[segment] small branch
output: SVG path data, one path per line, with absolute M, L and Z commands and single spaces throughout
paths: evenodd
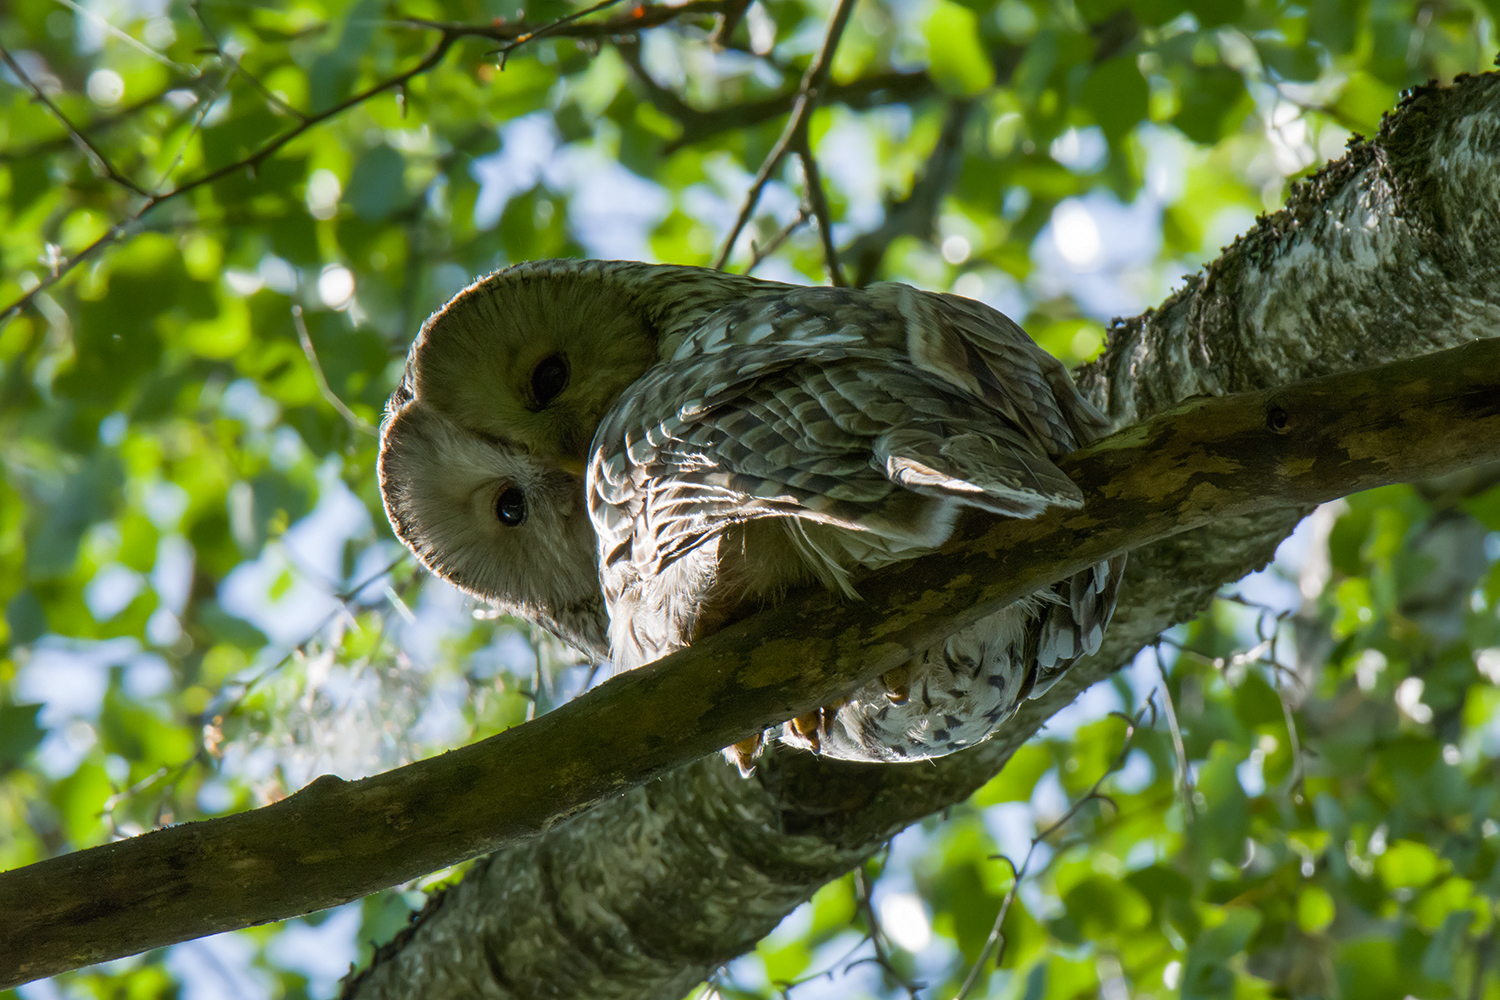
M 746 129 L 775 119 L 791 110 L 797 102 L 800 89 L 791 89 L 784 93 L 762 99 L 704 110 L 689 108 L 690 115 L 678 117 L 684 128 L 683 134 L 663 146 L 663 152 L 669 154 L 679 149 L 729 131 Z M 938 93 L 940 89 L 925 71 L 886 71 L 843 84 L 831 82 L 825 87 L 821 103 L 825 105 L 839 103 L 857 111 L 886 105 L 914 103 Z M 666 107 L 657 106 L 666 113 L 672 114 Z
M 578 21 L 587 16 L 617 4 L 621 0 L 599 0 L 599 2 L 585 9 L 566 16 L 532 31 L 525 32 L 492 53 L 500 55 L 499 64 L 502 71 L 510 53 L 526 43 L 537 38 L 555 34 L 565 27 Z
M 812 153 L 805 130 L 799 137 L 797 152 L 803 168 L 807 200 L 815 217 L 824 252 L 826 265 L 832 285 L 838 287 L 846 285 L 840 264 L 838 252 L 832 237 L 832 219 L 816 157 Z
M 884 934 L 873 908 L 872 887 L 866 878 L 863 866 L 854 868 L 857 910 L 863 913 L 870 929 L 868 938 L 874 950 L 874 957 L 854 960 L 844 966 L 844 975 L 860 964 L 872 963 L 882 970 L 887 978 L 898 985 L 907 993 L 909 1000 L 917 1000 L 919 991 L 926 985 L 908 979 L 893 963 L 883 941 Z
M 45 106 L 51 114 L 64 128 L 72 140 L 88 158 L 96 174 L 113 182 L 142 197 L 150 197 L 147 191 L 120 173 L 98 147 L 72 123 L 66 115 L 29 76 L 4 46 L 0 46 L 0 59 L 32 94 L 34 99 Z
M 375 426 L 352 411 L 332 389 L 327 380 L 318 358 L 304 320 L 302 308 L 294 303 L 291 309 L 292 318 L 303 352 L 309 363 L 322 396 L 356 431 L 372 436 L 378 436 L 378 431 Z
M 1183 795 L 1185 817 L 1190 823 L 1195 815 L 1195 806 L 1190 771 L 1184 743 L 1175 710 L 1165 666 L 1158 645 L 1155 650 L 1158 669 L 1162 682 L 1161 688 L 1167 721 L 1173 742 L 1176 768 L 1176 782 Z
M 661 26 L 686 17 L 719 14 L 731 0 L 690 0 L 680 5 L 643 3 L 635 5 L 625 14 L 592 22 L 579 22 L 579 18 L 612 5 L 609 1 L 545 25 L 531 25 L 524 21 L 478 24 L 431 20 L 414 17 L 399 18 L 398 22 L 414 28 L 443 31 L 456 37 L 477 37 L 508 43 L 545 37 L 591 40 L 631 35 L 642 30 Z
M 998 967 L 1003 960 L 1006 942 L 1002 934 L 1004 921 L 1026 875 L 1037 847 L 1068 823 L 1090 801 L 1105 801 L 1114 806 L 1113 800 L 1099 792 L 1104 781 L 1119 770 L 1131 750 L 1136 730 L 1149 711 L 1154 720 L 1154 704 L 1149 704 L 1133 717 L 1126 717 L 1127 729 L 1119 752 L 1111 764 L 1084 795 L 1073 803 L 1057 820 L 1034 836 L 1019 868 L 1007 857 L 999 854 L 998 859 L 1006 862 L 1012 869 L 1012 884 L 1003 899 L 990 933 L 954 1000 L 966 1000 L 986 964 L 991 951 L 996 951 L 994 963 Z
M 193 138 L 202 127 L 202 123 L 209 111 L 226 89 L 238 69 L 238 63 L 232 63 L 225 69 L 218 85 L 214 89 L 211 96 L 200 96 L 191 125 L 181 141 L 172 161 L 163 171 L 153 193 L 157 193 L 165 186 L 181 163 Z
M 726 46 L 740 23 L 752 0 L 727 0 L 709 39 L 710 44 L 716 49 Z
M 791 235 L 811 218 L 811 210 L 804 204 L 799 210 L 798 215 L 763 245 L 758 245 L 752 240 L 751 245 L 752 255 L 745 272 L 748 276 L 755 268 L 780 247 Z
M 854 0 L 840 0 L 831 18 L 823 43 L 805 72 L 789 119 L 782 133 L 759 169 L 746 195 L 740 212 L 713 265 L 716 270 L 724 269 L 738 237 L 748 222 L 769 179 L 788 151 L 806 143 L 806 131 L 813 111 L 826 83 L 836 49 L 853 8 Z
M 200 0 L 192 0 L 188 5 L 189 10 L 206 39 L 210 42 L 215 56 L 230 67 L 233 73 L 237 73 L 250 83 L 263 97 L 272 108 L 304 122 L 307 117 L 305 113 L 293 107 L 274 93 L 256 76 L 246 71 L 237 58 L 224 49 L 216 34 L 208 24 L 202 13 Z
M 175 942 L 332 906 L 536 835 L 631 787 L 832 701 L 1000 607 L 1116 554 L 1233 517 L 1303 507 L 1380 485 L 1422 479 L 1500 458 L 1500 337 L 1415 359 L 1239 395 L 1196 398 L 1064 458 L 1058 465 L 1084 492 L 1082 510 L 1053 510 L 1032 521 L 978 518 L 966 521 L 943 552 L 893 566 L 860 581 L 861 602 L 822 592 L 800 594 L 640 669 L 625 672 L 535 721 L 463 748 L 356 782 L 324 777 L 275 805 L 211 821 L 184 824 L 0 873 L 0 988 Z
M 161 102 L 169 92 L 190 87 L 190 81 L 180 80 L 167 85 L 153 94 L 117 108 L 113 113 L 96 118 L 85 127 L 78 127 L 78 131 L 84 135 L 109 129 L 121 124 L 136 114 Z M 66 149 L 75 142 L 71 135 L 65 134 L 51 139 L 38 140 L 24 147 L 0 149 L 0 163 L 12 163 Z
M 955 99 L 947 102 L 944 113 L 944 121 L 933 149 L 921 171 L 904 197 L 887 201 L 883 221 L 879 227 L 854 239 L 842 254 L 854 272 L 854 285 L 862 287 L 876 278 L 887 248 L 898 236 L 909 235 L 926 240 L 932 237 L 943 198 L 956 179 L 962 164 L 964 130 L 974 102 Z
M 426 57 L 409 70 L 374 85 L 318 113 L 305 117 L 294 127 L 269 140 L 257 149 L 241 159 L 214 169 L 165 193 L 149 195 L 137 210 L 114 224 L 104 234 L 75 255 L 59 264 L 48 277 L 0 311 L 0 323 L 5 322 L 102 248 L 111 244 L 136 227 L 147 213 L 162 204 L 244 169 L 252 169 L 308 130 L 379 94 L 402 86 L 411 79 L 432 69 L 442 60 L 460 36 L 446 32 Z

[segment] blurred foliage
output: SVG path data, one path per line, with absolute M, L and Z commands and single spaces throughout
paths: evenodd
M 716 3 L 611 8 L 518 46 L 497 66 L 496 48 L 577 8 L 552 0 L 517 8 L 490 2 L 20 0 L 0 12 L 0 532 L 0 866 L 12 867 L 172 822 L 256 806 L 323 772 L 366 774 L 521 722 L 590 684 L 593 671 L 517 623 L 476 621 L 456 594 L 404 563 L 378 508 L 370 433 L 420 320 L 473 277 L 515 260 L 589 253 L 707 264 L 777 134 L 831 10 L 795 0 L 757 0 L 715 49 Z M 1098 781 L 1120 749 L 1125 725 L 1105 710 L 1157 710 L 1103 791 L 1041 845 L 1006 917 L 1000 971 L 982 973 L 974 997 L 1500 997 L 1493 952 L 1500 692 L 1500 495 L 1477 485 L 1450 495 L 1388 489 L 1327 509 L 1265 611 L 1226 599 L 1160 648 L 1187 762 L 1184 787 L 1153 657 L 1108 686 L 1072 730 L 1036 740 L 972 801 L 906 835 L 865 872 L 833 884 L 713 985 L 724 996 L 897 996 L 919 979 L 923 996 L 951 996 L 981 950 L 1012 879 L 1003 862 Z M 1017 315 L 1047 349 L 1073 363 L 1097 353 L 1108 314 L 1148 306 L 1357 132 L 1371 132 L 1404 86 L 1487 67 L 1495 49 L 1495 3 L 1239 0 L 862 0 L 845 32 L 810 130 L 849 271 L 982 297 Z M 40 996 L 327 995 L 348 961 L 395 932 L 421 896 L 416 886 L 335 912 L 125 960 L 24 990 Z M 758 274 L 820 282 L 826 267 L 792 161 L 777 169 L 730 261 L 738 269 L 789 228 Z M 292 307 L 303 309 L 310 352 L 301 346 Z

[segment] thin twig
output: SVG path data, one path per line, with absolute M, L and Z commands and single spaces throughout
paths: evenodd
M 239 67 L 235 62 L 225 70 L 219 83 L 210 96 L 201 96 L 191 124 L 186 134 L 183 138 L 172 161 L 164 170 L 155 187 L 154 194 L 161 190 L 182 163 L 192 139 L 202 127 L 202 123 L 210 110 L 223 94 Z
M 34 99 L 43 104 L 51 114 L 64 128 L 70 137 L 90 161 L 97 174 L 118 184 L 133 193 L 145 197 L 150 197 L 147 191 L 120 173 L 100 149 L 76 127 L 63 111 L 49 98 L 38 84 L 34 82 L 4 46 L 0 46 L 0 58 L 33 95 Z
M 309 363 L 320 391 L 324 398 L 354 429 L 372 436 L 378 436 L 378 431 L 375 426 L 352 411 L 332 389 L 327 380 L 318 358 L 303 317 L 303 311 L 299 305 L 294 304 L 291 310 L 293 321 L 303 352 Z
M 569 16 L 561 21 L 535 27 L 524 21 L 477 24 L 410 17 L 398 18 L 397 24 L 427 30 L 439 30 L 463 37 L 478 37 L 506 43 L 543 37 L 569 38 L 579 40 L 593 40 L 633 34 L 641 30 L 661 26 L 684 17 L 719 14 L 730 0 L 690 0 L 678 5 L 645 3 L 634 6 L 627 13 L 596 21 L 576 24 L 577 19 L 607 5 L 602 5 Z
M 822 45 L 805 72 L 785 128 L 759 169 L 747 193 L 739 214 L 716 258 L 713 268 L 723 271 L 739 235 L 747 224 L 769 179 L 784 157 L 805 134 L 813 111 L 827 81 L 835 52 L 854 5 L 854 0 L 840 0 L 832 16 Z
M 1184 814 L 1187 821 L 1191 822 L 1195 814 L 1192 783 L 1185 748 L 1177 718 L 1159 642 L 1155 647 L 1156 660 L 1162 683 L 1161 687 L 1166 715 L 1174 747 L 1177 781 L 1184 797 Z
M 804 204 L 794 219 L 774 235 L 763 245 L 756 244 L 752 239 L 751 245 L 752 255 L 744 273 L 749 274 L 761 263 L 784 244 L 789 237 L 812 217 L 812 210 Z
M 190 87 L 190 81 L 179 80 L 168 84 L 152 94 L 129 104 L 119 106 L 111 113 L 92 120 L 85 126 L 79 126 L 78 131 L 83 134 L 102 131 L 118 126 L 134 115 L 159 103 L 172 91 Z M 65 134 L 49 139 L 42 139 L 22 147 L 0 149 L 0 163 L 13 163 L 65 149 L 75 143 L 70 135 Z
M 160 205 L 243 169 L 252 169 L 308 130 L 380 94 L 401 86 L 413 78 L 429 71 L 438 64 L 461 36 L 445 30 L 439 41 L 422 60 L 410 69 L 374 85 L 318 113 L 306 117 L 290 129 L 267 141 L 254 151 L 241 159 L 214 169 L 165 193 L 149 195 L 137 210 L 114 224 L 98 239 L 56 267 L 50 275 L 0 311 L 0 322 L 5 322 L 102 248 L 111 244 L 139 224 L 144 215 Z
M 104 16 L 77 3 L 73 0 L 56 0 L 56 2 L 71 9 L 76 13 L 92 19 L 102 27 L 106 32 L 160 63 L 182 73 L 195 75 L 191 67 L 179 64 L 114 25 Z
M 1012 869 L 1012 884 L 1003 899 L 990 933 L 954 1000 L 965 1000 L 973 988 L 993 949 L 997 968 L 1003 960 L 1006 943 L 1002 933 L 1002 927 L 1031 863 L 1036 848 L 1064 826 L 1090 801 L 1108 802 L 1118 814 L 1118 808 L 1113 799 L 1098 792 L 1103 783 L 1122 766 L 1132 747 L 1135 732 L 1145 718 L 1149 707 L 1154 722 L 1155 709 L 1153 701 L 1132 717 L 1125 717 L 1127 727 L 1121 748 L 1113 762 L 1094 783 L 1086 794 L 1078 799 L 1055 821 L 1032 838 L 1026 854 L 1019 868 L 1006 855 L 995 855 L 996 859 L 1005 861 Z
M 813 212 L 824 251 L 826 265 L 832 285 L 842 288 L 846 284 L 839 261 L 839 254 L 832 237 L 832 219 L 816 158 L 812 152 L 806 131 L 799 134 L 797 151 L 804 173 L 807 200 Z
M 537 29 L 520 35 L 507 44 L 487 54 L 500 56 L 499 67 L 503 70 L 510 53 L 529 41 L 555 33 L 563 27 L 589 15 L 618 4 L 621 0 L 599 0 L 601 1 L 585 9 L 566 16 Z
M 301 120 L 306 120 L 307 114 L 292 106 L 269 89 L 259 78 L 245 70 L 239 59 L 225 49 L 215 33 L 208 24 L 202 12 L 200 0 L 192 0 L 188 5 L 189 10 L 213 48 L 215 56 L 227 64 L 257 89 L 272 108 Z
M 917 993 L 926 986 L 907 979 L 894 965 L 882 941 L 884 933 L 873 908 L 871 887 L 866 880 L 863 866 L 854 869 L 857 909 L 863 913 L 870 929 L 868 938 L 874 949 L 874 957 L 852 960 L 844 966 L 844 975 L 860 964 L 872 963 L 879 967 L 888 978 L 905 990 L 911 1000 L 917 1000 Z

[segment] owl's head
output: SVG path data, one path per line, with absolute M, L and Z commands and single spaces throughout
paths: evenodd
M 398 536 L 430 570 L 465 591 L 511 613 L 535 621 L 574 646 L 600 657 L 608 655 L 607 616 L 600 590 L 595 536 L 587 514 L 582 480 L 554 463 L 458 423 L 420 397 L 394 409 L 382 426 L 378 473 L 386 512 Z
M 394 407 L 409 398 L 422 400 L 462 428 L 528 454 L 582 468 L 597 423 L 621 392 L 657 360 L 657 332 L 637 296 L 638 285 L 618 270 L 600 262 L 542 261 L 510 267 L 484 278 L 461 292 L 428 320 L 409 352 L 405 379 L 392 401 Z

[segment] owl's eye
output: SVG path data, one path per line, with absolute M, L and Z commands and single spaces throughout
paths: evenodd
M 500 523 L 508 527 L 518 527 L 524 522 L 527 512 L 524 491 L 517 487 L 508 487 L 500 492 L 496 498 L 494 506 L 495 516 Z
M 534 400 L 539 408 L 546 406 L 568 385 L 570 371 L 566 358 L 561 354 L 552 354 L 542 359 L 534 369 L 531 378 L 531 388 Z

